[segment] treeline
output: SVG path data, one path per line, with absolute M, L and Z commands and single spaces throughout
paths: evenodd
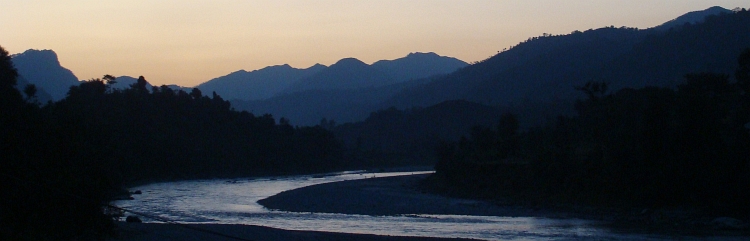
M 463 135 L 467 134 L 467 129 L 474 125 L 484 125 L 492 123 L 499 117 L 501 112 L 496 108 L 466 101 L 457 100 L 453 101 L 446 101 L 436 105 L 424 108 L 419 107 L 403 110 L 399 110 L 394 107 L 373 112 L 365 121 L 338 125 L 320 123 L 330 129 L 344 142 L 346 160 L 359 166 L 370 167 L 403 166 L 407 165 L 418 166 L 431 166 L 435 164 L 435 156 L 434 149 L 441 141 L 452 140 L 457 140 Z
M 749 210 L 745 202 L 750 196 L 750 97 L 750 49 L 742 53 L 734 79 L 722 74 L 704 73 L 687 75 L 684 82 L 675 89 L 651 87 L 636 89 L 624 89 L 612 94 L 607 91 L 607 84 L 600 82 L 593 82 L 577 88 L 589 97 L 574 104 L 578 115 L 574 117 L 560 117 L 551 124 L 521 132 L 515 116 L 508 114 L 502 117 L 496 127 L 474 127 L 470 136 L 454 143 L 446 143 L 440 147 L 435 179 L 445 191 L 458 195 L 518 202 L 527 204 L 568 205 L 585 205 L 615 207 L 689 207 L 723 215 L 747 217 Z
M 148 89 L 146 80 L 142 78 L 128 89 L 121 90 L 109 87 L 116 81 L 111 76 L 90 80 L 71 88 L 66 98 L 58 102 L 40 106 L 35 100 L 33 87 L 23 88 L 26 98 L 15 87 L 18 75 L 6 51 L 0 47 L 0 130 L 2 153 L 0 161 L 0 240 L 99 240 L 113 231 L 112 219 L 103 214 L 102 208 L 125 185 L 151 181 L 327 171 L 343 167 L 342 146 L 331 132 L 320 127 L 293 127 L 283 118 L 277 122 L 270 115 L 256 116 L 250 113 L 234 111 L 219 95 L 205 96 L 197 88 L 191 91 L 173 90 L 165 86 Z
M 210 97 L 203 95 L 199 89 L 194 89 L 189 93 L 164 86 L 147 89 L 146 80 L 141 77 L 130 89 L 120 90 L 108 88 L 107 82 L 114 80 L 105 76 L 105 80 L 92 80 L 71 88 L 67 98 L 43 108 L 44 118 L 55 120 L 63 129 L 60 138 L 74 139 L 76 143 L 97 146 L 87 155 L 95 155 L 109 162 L 125 182 L 159 179 L 175 179 L 229 177 L 276 173 L 294 173 L 330 170 L 340 165 L 341 147 L 331 132 L 319 127 L 293 127 L 283 118 L 277 123 L 271 115 L 255 116 L 251 113 L 234 111 L 229 102 L 214 93 Z

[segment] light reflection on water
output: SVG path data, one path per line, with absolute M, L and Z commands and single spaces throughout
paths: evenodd
M 662 240 L 666 237 L 611 233 L 593 221 L 574 219 L 556 219 L 525 217 L 470 216 L 458 215 L 422 215 L 378 216 L 312 213 L 303 213 L 271 211 L 257 204 L 258 200 L 271 196 L 283 191 L 321 183 L 368 178 L 430 173 L 422 172 L 365 173 L 357 172 L 345 172 L 321 177 L 305 176 L 247 179 L 186 181 L 153 184 L 132 188 L 143 191 L 142 195 L 134 195 L 135 200 L 126 200 L 113 202 L 116 206 L 184 223 L 246 224 L 294 230 L 304 230 L 406 236 L 445 237 L 455 237 L 491 240 L 574 240 L 582 239 L 605 240 Z M 145 222 L 153 221 L 144 217 Z

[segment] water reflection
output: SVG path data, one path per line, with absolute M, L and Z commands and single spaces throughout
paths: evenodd
M 355 172 L 347 172 L 334 175 L 281 177 L 274 178 L 188 181 L 152 184 L 135 188 L 143 191 L 143 195 L 135 195 L 135 200 L 118 201 L 113 204 L 121 207 L 185 223 L 247 224 L 294 230 L 306 230 L 404 236 L 447 237 L 471 238 L 489 240 L 572 240 L 585 239 L 644 240 L 649 239 L 656 240 L 669 239 L 664 237 L 612 233 L 601 227 L 597 222 L 577 219 L 555 219 L 520 217 L 472 216 L 456 215 L 426 215 L 418 214 L 395 216 L 377 216 L 313 213 L 302 213 L 271 211 L 257 204 L 258 200 L 271 196 L 283 191 L 321 183 L 368 178 L 429 173 L 421 172 L 367 173 Z M 153 220 L 143 219 L 148 222 Z

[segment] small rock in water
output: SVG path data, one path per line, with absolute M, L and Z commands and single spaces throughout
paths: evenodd
M 137 190 L 132 193 L 134 194 L 142 194 L 142 191 L 141 190 Z
M 126 218 L 126 222 L 131 223 L 142 223 L 142 221 L 139 217 L 135 216 L 127 216 Z

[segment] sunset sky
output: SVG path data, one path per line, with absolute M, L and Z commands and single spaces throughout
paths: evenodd
M 153 84 L 174 84 L 192 86 L 241 69 L 250 70 L 287 63 L 296 68 L 306 68 L 316 63 L 329 65 L 344 57 L 354 57 L 368 63 L 383 59 L 401 58 L 411 52 L 433 52 L 471 62 L 484 59 L 525 39 L 545 33 L 561 34 L 613 25 L 643 28 L 653 27 L 688 12 L 719 6 L 729 9 L 750 6 L 747 0 L 710 1 L 706 0 L 487 0 L 386 0 L 368 1 L 346 0 L 276 0 L 272 1 L 250 0 L 107 0 L 67 0 L 63 1 L 5 0 L 0 3 L 0 45 L 13 54 L 30 49 L 52 49 L 57 53 L 62 65 L 75 73 L 79 79 L 97 78 L 105 74 L 137 76 L 142 75 Z

